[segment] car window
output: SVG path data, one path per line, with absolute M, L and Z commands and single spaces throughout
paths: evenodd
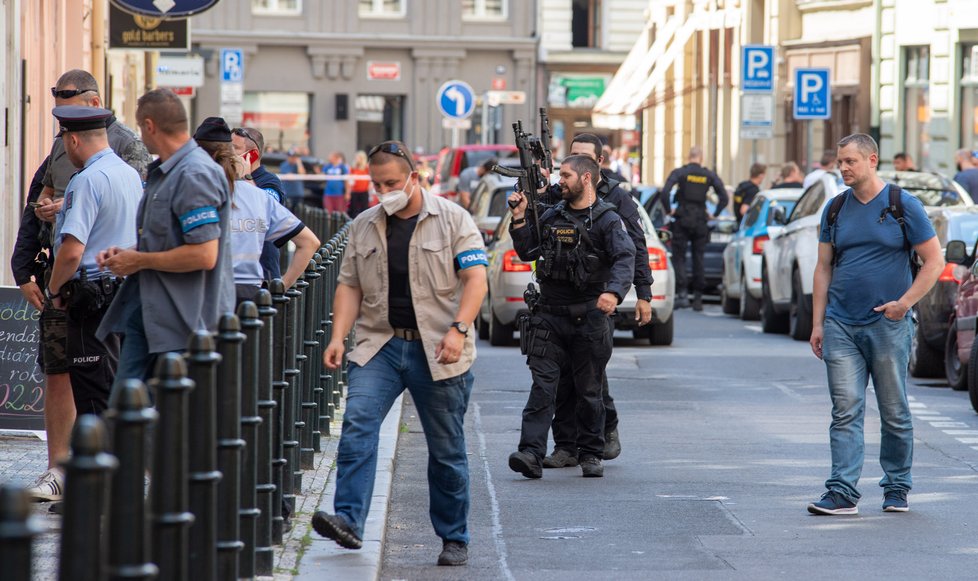
M 801 197 L 791 213 L 788 221 L 789 223 L 811 215 L 817 212 L 822 205 L 824 198 L 825 190 L 823 182 L 819 181 L 812 185 Z
M 469 210 L 472 215 L 477 216 L 484 215 L 486 207 L 489 202 L 487 192 L 488 194 L 488 186 L 484 181 L 480 180 L 477 184 L 472 193 L 471 197 Z
M 778 207 L 784 208 L 785 215 L 790 215 L 797 202 L 790 200 L 775 200 L 771 202 L 771 209 Z M 766 222 L 768 226 L 773 225 L 773 212 L 769 209 Z
M 661 203 L 662 195 L 654 195 L 648 199 L 643 207 L 647 212 L 655 228 L 661 228 L 666 224 L 668 216 L 668 212 L 664 205 Z
M 501 217 L 506 214 L 508 209 L 507 200 L 510 194 L 514 191 L 514 186 L 496 188 L 492 193 L 491 199 L 489 202 L 487 216 L 496 217 Z
M 957 206 L 972 205 L 973 203 L 967 193 L 961 186 L 946 176 L 937 173 L 923 172 L 902 172 L 882 171 L 878 173 L 885 182 L 895 184 L 916 197 L 926 206 Z
M 440 154 L 439 161 L 439 181 L 446 184 L 451 176 L 451 168 L 453 164 L 451 162 L 452 155 L 451 151 L 445 150 Z
M 480 165 L 492 158 L 502 159 L 514 157 L 515 152 L 512 151 L 490 150 L 473 150 L 462 153 L 462 162 L 460 166 L 459 171 L 463 170 L 468 167 Z
M 952 216 L 948 224 L 948 240 L 959 240 L 965 242 L 966 245 L 971 245 L 973 242 L 978 241 L 978 214 L 961 214 Z
M 757 196 L 749 208 L 748 213 L 744 216 L 743 221 L 744 228 L 749 228 L 755 224 L 761 212 L 762 207 L 766 201 L 766 198 L 762 196 Z

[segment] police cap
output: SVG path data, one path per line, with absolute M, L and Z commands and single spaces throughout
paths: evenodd
M 200 141 L 223 142 L 232 142 L 231 131 L 225 120 L 221 117 L 207 117 L 196 130 L 193 136 L 194 139 Z
M 53 109 L 53 114 L 58 120 L 60 124 L 60 135 L 66 132 L 79 131 L 83 131 L 95 129 L 105 129 L 109 120 L 112 116 L 112 112 L 108 109 L 82 106 L 58 106 Z

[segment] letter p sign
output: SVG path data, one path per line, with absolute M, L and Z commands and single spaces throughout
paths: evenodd
M 793 118 L 800 120 L 807 120 L 829 119 L 831 115 L 830 69 L 796 69 L 794 77 L 794 95 Z
M 773 92 L 774 47 L 765 45 L 749 45 L 742 48 L 742 90 L 746 92 Z

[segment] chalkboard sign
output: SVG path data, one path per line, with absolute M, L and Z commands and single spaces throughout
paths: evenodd
M 18 287 L 0 287 L 0 429 L 44 431 L 44 377 L 37 363 L 38 348 L 40 334 L 38 322 L 40 313 L 25 300 Z

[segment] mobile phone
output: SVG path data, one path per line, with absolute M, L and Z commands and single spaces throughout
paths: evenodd
M 29 205 L 34 208 L 40 207 L 42 205 L 38 202 L 29 202 Z

